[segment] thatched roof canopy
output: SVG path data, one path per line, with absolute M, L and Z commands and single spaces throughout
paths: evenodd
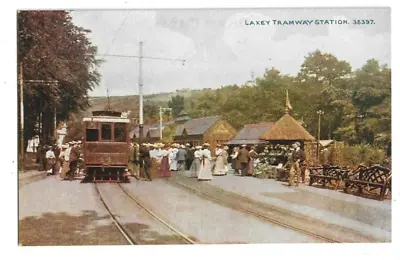
M 275 141 L 282 140 L 288 140 L 293 141 L 291 140 L 313 141 L 316 139 L 302 127 L 301 124 L 288 114 L 286 114 L 276 122 L 265 134 L 260 137 L 260 139 L 265 140 Z

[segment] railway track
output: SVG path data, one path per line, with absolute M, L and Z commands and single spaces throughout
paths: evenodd
M 315 238 L 321 241 L 331 243 L 351 243 L 374 242 L 387 242 L 366 235 L 348 228 L 314 219 L 304 215 L 295 214 L 292 212 L 263 203 L 251 199 L 210 185 L 193 179 L 177 175 L 172 178 L 172 184 L 188 191 L 198 196 L 216 203 L 247 214 L 253 216 L 266 222 L 275 224 Z
M 167 238 L 167 236 L 159 238 L 154 234 L 156 242 L 152 242 L 148 243 L 142 237 L 141 239 L 141 234 L 137 234 L 134 228 L 129 227 L 129 224 L 123 224 L 118 220 L 119 216 L 113 212 L 109 206 L 104 198 L 104 194 L 100 191 L 99 186 L 108 184 L 99 184 L 95 183 L 94 185 L 97 193 L 102 203 L 107 211 L 113 222 L 121 234 L 126 240 L 130 245 L 136 245 L 159 244 L 197 244 L 194 240 L 188 237 L 170 225 L 145 206 L 141 201 L 133 196 L 127 191 L 123 188 L 121 184 L 110 184 L 118 188 L 125 197 L 137 207 L 136 214 L 139 210 L 146 212 L 147 218 L 151 218 L 155 223 L 156 221 L 155 225 L 159 225 L 168 230 L 169 232 L 175 235 L 171 238 Z

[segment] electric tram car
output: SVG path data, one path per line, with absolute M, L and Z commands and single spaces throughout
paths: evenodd
M 83 152 L 86 178 L 87 181 L 96 182 L 106 181 L 117 182 L 128 182 L 127 171 L 130 154 L 130 149 L 128 129 L 130 119 L 123 117 L 121 112 L 111 111 L 93 111 L 91 117 L 86 117 L 83 119 L 84 127 Z

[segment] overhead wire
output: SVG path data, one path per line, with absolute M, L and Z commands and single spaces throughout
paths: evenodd
M 112 40 L 111 43 L 107 49 L 106 54 L 108 54 L 117 37 L 119 33 L 119 32 L 125 23 L 130 13 L 130 12 L 129 10 L 127 14 L 124 18 L 122 22 L 117 30 L 117 31 Z
M 116 40 L 119 33 L 121 29 L 125 23 L 130 13 L 130 11 L 128 11 L 128 12 L 121 23 L 116 32 L 108 48 L 107 49 L 106 54 L 108 54 L 115 41 Z M 108 103 L 108 110 L 111 110 L 110 102 L 109 89 L 110 88 L 106 87 Z

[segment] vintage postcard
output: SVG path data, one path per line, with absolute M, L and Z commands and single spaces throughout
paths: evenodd
M 312 243 L 392 243 L 391 82 L 391 11 L 390 7 L 318 8 L 301 8 L 104 10 L 21 10 L 17 12 L 18 100 L 19 215 L 18 242 L 21 246 L 229 244 Z

